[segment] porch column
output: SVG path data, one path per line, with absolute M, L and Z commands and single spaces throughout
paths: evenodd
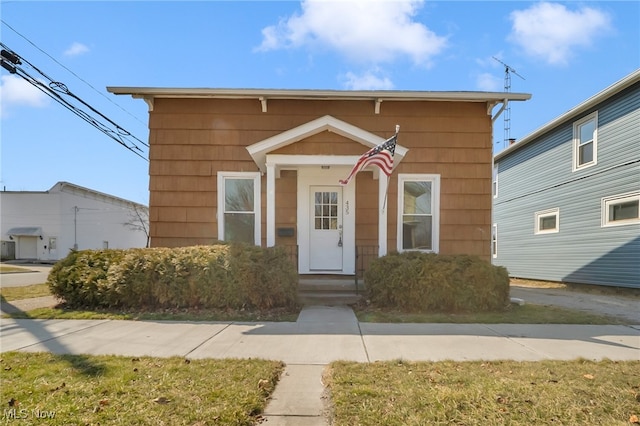
M 266 241 L 267 247 L 271 247 L 275 245 L 275 165 L 268 163 L 266 165 L 267 182 L 266 189 L 267 200 L 266 209 Z
M 387 254 L 387 215 L 388 201 L 387 197 L 388 179 L 382 172 L 378 178 L 379 186 L 379 193 L 378 197 L 379 203 L 378 211 L 379 211 L 378 228 L 379 242 L 378 240 L 379 250 L 379 257 L 383 256 Z

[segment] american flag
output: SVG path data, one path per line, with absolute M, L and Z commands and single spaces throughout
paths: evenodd
M 396 146 L 397 138 L 397 132 L 396 134 L 381 144 L 373 148 L 365 153 L 359 158 L 347 178 L 339 181 L 341 185 L 347 185 L 354 175 L 366 167 L 370 165 L 378 166 L 388 177 L 392 173 L 393 165 L 393 158 Z

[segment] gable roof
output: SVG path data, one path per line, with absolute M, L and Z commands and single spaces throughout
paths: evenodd
M 278 134 L 264 140 L 248 146 L 247 150 L 260 170 L 264 172 L 266 169 L 266 155 L 270 152 L 299 141 L 316 134 L 325 131 L 333 132 L 352 140 L 360 143 L 369 149 L 378 145 L 386 140 L 381 137 L 329 115 L 324 116 L 301 125 Z M 395 156 L 399 157 L 398 162 L 406 155 L 408 149 L 400 145 L 396 145 Z
M 59 181 L 48 190 L 42 191 L 3 191 L 0 193 L 15 194 L 54 194 L 63 192 L 75 195 L 89 196 L 95 198 L 100 198 L 104 200 L 107 200 L 112 203 L 128 205 L 134 205 L 138 207 L 146 209 L 145 205 L 112 195 L 108 194 L 65 181 Z
M 497 161 L 513 152 L 534 141 L 541 136 L 557 127 L 567 121 L 574 119 L 595 106 L 640 81 L 640 69 L 638 69 L 600 92 L 589 98 L 575 107 L 539 128 L 534 131 L 499 153 L 494 156 L 494 161 Z

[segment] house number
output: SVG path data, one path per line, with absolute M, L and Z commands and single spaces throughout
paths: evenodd
M 349 215 L 349 201 L 346 201 L 345 204 L 345 215 Z

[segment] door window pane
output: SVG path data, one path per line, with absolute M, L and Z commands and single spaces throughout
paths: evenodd
M 314 210 L 315 214 L 315 229 L 337 229 L 338 225 L 338 192 L 315 192 L 314 198 L 315 202 Z

